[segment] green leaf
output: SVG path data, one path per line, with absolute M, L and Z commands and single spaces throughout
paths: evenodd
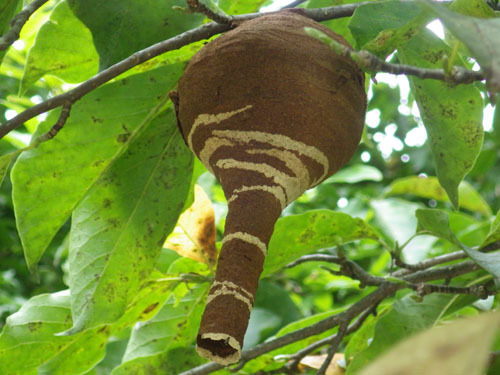
M 81 82 L 98 72 L 98 56 L 93 43 L 91 33 L 79 19 L 74 16 L 66 0 L 62 1 L 54 8 L 48 21 L 39 29 L 35 41 L 28 54 L 21 83 L 20 92 L 23 93 L 35 82 L 46 74 L 54 75 L 69 83 L 76 83 Z
M 348 26 L 356 41 L 356 48 L 368 50 L 373 53 L 384 57 L 392 53 L 395 48 L 409 39 L 420 29 L 424 26 L 428 18 L 422 16 L 422 11 L 416 3 L 403 1 L 384 1 L 365 4 L 357 8 L 350 20 Z
M 439 17 L 448 30 L 452 33 L 466 45 L 473 55 L 481 67 L 486 76 L 488 89 L 493 92 L 500 92 L 500 41 L 498 37 L 500 33 L 500 18 L 487 19 L 471 17 L 450 11 L 440 5 L 427 0 L 419 0 L 420 3 Z
M 7 172 L 9 166 L 14 157 L 20 153 L 21 151 L 19 150 L 0 156 L 0 185 L 1 185 L 4 179 Z
M 405 341 L 380 358 L 375 361 L 362 371 L 361 375 L 399 374 L 412 375 L 418 375 L 422 374 L 431 375 L 451 374 L 456 375 L 483 375 L 487 365 L 491 347 L 500 327 L 500 315 L 496 313 L 478 315 L 473 318 L 459 320 L 446 325 L 428 330 Z
M 409 80 L 413 94 L 416 99 L 429 139 L 438 178 L 440 183 L 446 191 L 450 200 L 454 207 L 458 209 L 458 187 L 462 179 L 472 168 L 481 148 L 483 139 L 482 115 L 483 111 L 483 102 L 478 90 L 473 85 L 463 85 L 453 86 L 446 82 L 435 80 L 423 80 L 412 76 Z M 428 30 L 424 30 L 402 47 L 398 48 L 398 56 L 402 63 L 427 68 L 442 68 L 442 57 L 451 54 L 451 50 L 447 45 Z
M 331 29 L 344 37 L 351 45 L 355 45 L 355 41 L 348 27 L 348 25 L 350 18 L 345 16 L 344 18 L 340 18 L 326 21 L 322 22 L 323 25 Z M 337 5 L 357 3 L 364 1 L 362 0 L 307 0 L 302 6 L 307 9 L 312 9 L 324 7 L 328 7 L 333 5 Z
M 500 241 L 500 210 L 499 210 L 491 226 L 491 228 L 485 240 L 481 246 L 482 247 L 484 247 L 492 243 Z
M 280 286 L 267 280 L 260 280 L 255 300 L 254 307 L 251 313 L 248 328 L 244 340 L 244 345 L 243 350 L 252 347 L 261 342 L 276 332 L 285 325 L 293 322 L 300 318 L 301 314 L 291 298 L 290 293 Z
M 466 15 L 474 17 L 483 18 L 490 18 L 495 17 L 495 11 L 483 0 L 455 0 L 450 4 L 449 9 L 455 12 Z
M 370 315 L 363 323 L 363 324 L 359 329 L 355 331 L 348 341 L 345 350 L 345 356 L 348 360 L 356 357 L 360 353 L 366 350 L 369 346 L 374 336 L 374 331 L 377 319 Z M 379 317 L 384 315 L 384 313 L 378 312 Z
M 440 185 L 437 177 L 430 177 L 410 176 L 394 180 L 390 185 L 386 195 L 410 194 L 425 198 L 448 202 L 449 200 L 444 189 Z M 460 199 L 460 206 L 474 212 L 479 212 L 488 217 L 491 216 L 491 210 L 488 204 L 474 188 L 467 181 L 462 181 L 458 187 L 458 191 Z
M 460 243 L 451 230 L 449 222 L 449 217 L 447 213 L 441 210 L 433 209 L 418 209 L 415 214 L 418 220 L 417 232 L 424 232 L 429 233 L 437 237 L 447 240 L 452 243 L 460 246 Z
M 139 321 L 144 321 L 149 319 L 156 315 L 165 301 L 170 295 L 180 281 L 179 277 L 165 275 L 153 270 L 150 280 L 143 284 L 129 304 L 125 312 L 120 319 L 113 324 L 111 328 L 113 333 L 118 333 L 124 328 L 128 327 Z
M 12 169 L 11 178 L 13 182 L 13 197 L 18 229 L 23 245 L 28 266 L 32 271 L 59 228 L 68 220 L 72 211 L 104 172 L 124 150 L 132 137 L 148 123 L 163 99 L 159 98 L 175 85 L 182 72 L 183 64 L 178 64 L 135 75 L 100 87 L 73 105 L 70 117 L 64 127 L 54 139 L 41 144 L 38 148 L 22 153 Z M 56 111 L 49 115 L 48 120 L 39 126 L 35 136 L 47 131 L 57 119 Z
M 324 183 L 346 183 L 353 184 L 364 181 L 381 181 L 383 178 L 382 172 L 376 168 L 368 165 L 357 164 L 342 169 L 326 180 Z
M 269 2 L 268 0 L 219 0 L 218 3 L 219 7 L 225 12 L 230 15 L 234 15 L 250 13 L 257 12 L 261 6 Z
M 171 374 L 178 373 L 202 362 L 196 354 L 191 345 L 195 340 L 204 305 L 204 301 L 209 288 L 209 284 L 201 284 L 188 287 L 184 284 L 180 284 L 176 290 L 177 297 L 181 296 L 180 302 L 172 295 L 154 318 L 135 327 L 132 333 L 122 364 L 113 370 L 112 375 L 130 374 L 143 375 L 154 373 Z
M 433 209 L 419 209 L 416 213 L 418 220 L 418 231 L 425 231 L 426 233 L 430 233 L 438 237 L 445 239 L 458 246 L 468 254 L 472 260 L 484 269 L 496 277 L 500 279 L 500 257 L 498 253 L 483 253 L 468 247 L 460 242 L 454 235 L 449 226 L 449 218 L 447 213 L 441 210 Z
M 414 214 L 416 210 L 422 206 L 418 204 L 399 199 L 390 198 L 382 200 L 372 200 L 370 204 L 374 211 L 374 224 L 382 230 L 385 235 L 389 238 L 389 242 L 394 245 L 395 243 L 404 244 L 410 237 L 414 236 L 417 220 Z M 431 249 L 435 238 L 428 236 L 418 236 L 404 246 L 403 255 L 404 259 L 409 263 L 413 263 L 421 261 L 426 257 L 427 249 Z
M 99 0 L 68 0 L 71 8 L 74 13 L 91 31 L 94 43 L 100 57 L 100 71 L 127 57 L 137 51 L 196 27 L 203 21 L 204 16 L 199 14 L 187 14 L 177 11 L 172 7 L 177 6 L 186 7 L 185 0 L 158 1 L 154 0 L 110 0 L 103 2 Z
M 303 214 L 284 217 L 279 219 L 275 225 L 274 232 L 269 245 L 269 251 L 265 261 L 264 267 L 263 276 L 267 276 L 283 267 L 287 264 L 303 255 L 322 248 L 330 247 L 339 245 L 359 239 L 378 239 L 378 235 L 372 227 L 359 218 L 353 218 L 347 214 L 343 213 L 326 210 L 314 210 Z
M 424 297 L 423 301 L 419 303 L 414 301 L 410 295 L 396 301 L 393 305 L 390 311 L 380 317 L 375 324 L 373 340 L 367 348 L 356 355 L 348 366 L 346 375 L 357 375 L 361 369 L 370 363 L 381 354 L 398 342 L 407 337 L 415 333 L 423 330 L 436 324 L 443 316 L 455 310 L 460 307 L 451 303 L 456 297 L 451 295 L 433 294 Z
M 138 291 L 140 284 L 152 271 L 166 236 L 174 227 L 188 193 L 192 170 L 192 153 L 187 149 L 177 128 L 174 111 L 170 109 L 153 120 L 129 146 L 125 153 L 116 160 L 92 187 L 73 213 L 70 244 L 69 269 L 69 283 L 72 294 L 72 308 L 74 323 L 71 334 L 104 323 L 112 323 L 121 317 L 126 307 Z
M 22 4 L 22 0 L 3 0 L 0 4 L 0 35 L 5 34 L 10 28 L 10 23 L 15 14 L 18 9 Z
M 267 371 L 281 367 L 281 364 L 274 359 L 275 356 L 279 355 L 295 353 L 297 351 L 320 339 L 333 334 L 337 327 L 323 332 L 318 335 L 311 336 L 260 356 L 246 365 L 243 370 L 248 374 L 253 374 L 264 369 Z M 329 317 L 341 311 L 336 310 L 315 314 L 291 323 L 280 329 L 274 337 L 279 337 L 309 326 Z
M 26 302 L 18 312 L 7 318 L 6 324 L 0 338 L 0 374 L 5 375 L 15 375 L 38 374 L 48 374 L 83 374 L 93 367 L 104 355 L 104 345 L 108 339 L 109 331 L 105 329 L 96 329 L 87 331 L 72 337 L 61 337 L 54 334 L 71 326 L 70 302 L 69 291 L 64 291 L 53 294 L 43 294 L 32 298 Z

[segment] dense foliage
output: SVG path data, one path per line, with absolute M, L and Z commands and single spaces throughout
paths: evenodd
M 500 108 L 492 105 L 500 88 L 500 16 L 483 0 L 454 0 L 447 9 L 428 1 L 387 0 L 361 4 L 351 16 L 323 22 L 344 37 L 358 50 L 366 50 L 393 63 L 445 71 L 445 80 L 379 74 L 367 81 L 368 103 L 367 125 L 358 151 L 346 167 L 287 207 L 275 228 L 245 342 L 247 354 L 238 374 L 316 373 L 332 344 L 343 354 L 348 374 L 386 374 L 392 364 L 405 374 L 433 373 L 440 362 L 439 373 L 490 374 L 500 374 L 499 317 L 494 313 L 499 307 L 496 282 L 500 276 L 500 183 Z M 33 117 L 0 139 L 0 205 L 0 375 L 61 374 L 231 374 L 227 369 L 196 367 L 204 364 L 194 350 L 195 337 L 214 268 L 214 239 L 203 235 L 215 228 L 218 242 L 223 232 L 226 202 L 219 184 L 192 155 L 179 134 L 168 92 L 174 88 L 190 57 L 207 42 L 202 38 L 131 68 L 73 103 L 65 126 L 50 140 L 31 143 L 59 121 L 61 107 Z M 50 0 L 37 10 L 22 29 L 20 41 L 0 53 L 0 119 L 9 120 L 30 107 L 67 91 L 139 50 L 209 22 L 201 14 L 189 12 L 185 1 L 93 0 Z M 202 2 L 214 11 L 235 15 L 256 12 L 269 2 L 258 0 L 219 0 Z M 25 6 L 21 0 L 0 0 L 0 36 L 9 30 L 11 18 Z M 482 71 L 487 80 L 457 84 L 451 79 L 455 66 Z M 442 39 L 425 27 L 439 15 L 448 30 Z M 357 1 L 309 0 L 299 6 L 313 9 Z M 445 325 L 448 331 L 430 330 L 405 346 L 399 342 L 432 327 Z M 324 338 L 323 345 L 300 351 Z M 436 357 L 439 348 L 450 355 Z M 192 216 L 178 221 L 183 211 Z

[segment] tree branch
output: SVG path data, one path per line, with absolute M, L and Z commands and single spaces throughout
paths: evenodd
M 359 319 L 370 311 L 375 311 L 376 306 L 384 299 L 395 293 L 398 290 L 408 287 L 409 283 L 417 285 L 428 281 L 444 279 L 449 279 L 480 269 L 478 265 L 471 261 L 465 261 L 458 264 L 413 272 L 402 277 L 401 283 L 392 282 L 385 279 L 369 275 L 369 280 L 380 282 L 379 287 L 341 313 L 329 317 L 312 325 L 287 334 L 261 344 L 242 353 L 241 360 L 245 363 L 255 358 L 279 348 L 323 332 L 345 322 L 349 322 L 357 316 L 360 315 Z M 184 372 L 178 375 L 206 375 L 224 367 L 215 363 L 208 363 Z M 443 288 L 439 287 L 430 292 L 442 292 Z M 361 267 L 356 265 L 355 272 L 360 272 Z M 396 276 L 397 272 L 392 275 Z
M 217 23 L 227 25 L 231 25 L 233 21 L 232 17 L 224 13 L 222 10 L 218 9 L 218 11 L 214 11 L 198 0 L 186 0 L 186 2 L 192 11 L 200 13 Z
M 47 2 L 49 0 L 34 0 L 24 8 L 14 17 L 10 23 L 12 28 L 0 38 L 0 51 L 5 50 L 17 40 L 19 39 L 20 33 L 23 27 L 34 12 Z
M 337 335 L 331 339 L 329 343 L 330 345 L 326 358 L 322 364 L 316 375 L 325 375 L 328 367 L 333 359 L 334 356 L 337 351 L 339 345 L 347 333 L 349 321 L 345 321 L 340 323 Z
M 231 29 L 233 24 L 265 15 L 267 13 L 252 13 L 230 17 L 234 23 L 222 24 L 214 22 L 208 23 L 146 48 L 113 65 L 71 90 L 29 108 L 11 119 L 0 125 L 0 139 L 13 130 L 19 127 L 28 120 L 48 111 L 61 106 L 68 102 L 72 104 L 90 92 L 126 71 L 157 56 L 167 52 L 201 40 L 207 39 L 217 34 L 225 32 Z M 313 9 L 301 9 L 302 14 L 318 22 L 333 19 L 351 16 L 357 7 L 371 3 L 370 1 Z M 437 79 L 449 79 L 443 72 L 433 72 L 429 77 Z M 41 2 L 41 0 L 35 0 L 29 5 Z M 460 76 L 463 72 L 458 72 L 456 76 Z
M 422 68 L 414 66 L 401 64 L 393 64 L 385 61 L 379 58 L 370 52 L 365 50 L 357 51 L 334 40 L 319 30 L 312 28 L 306 28 L 306 32 L 313 37 L 315 37 L 327 44 L 337 53 L 350 58 L 356 62 L 361 69 L 370 72 L 384 72 L 396 75 L 412 75 L 422 79 L 433 79 L 451 82 L 455 84 L 468 84 L 477 81 L 485 80 L 485 76 L 482 72 L 473 71 L 457 66 L 452 67 L 450 72 L 446 72 L 442 69 L 432 69 Z
M 228 30 L 230 26 L 213 23 L 208 23 L 194 29 L 190 30 L 137 52 L 125 59 L 97 74 L 77 87 L 63 94 L 58 95 L 25 110 L 10 120 L 0 126 L 0 139 L 6 134 L 20 126 L 26 121 L 40 114 L 63 105 L 68 102 L 72 104 L 93 90 L 126 71 L 150 59 L 166 52 L 180 48 L 183 46 L 200 40 L 207 39 L 214 35 Z
M 282 8 L 280 9 L 285 9 L 294 8 L 301 4 L 305 2 L 307 0 L 296 0 L 291 3 L 287 5 L 286 5 Z

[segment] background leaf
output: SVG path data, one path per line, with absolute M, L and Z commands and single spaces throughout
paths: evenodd
M 176 6 L 185 7 L 186 3 L 182 0 L 171 0 L 160 2 L 153 0 L 109 0 L 104 2 L 97 0 L 68 0 L 71 8 L 75 15 L 90 29 L 96 49 L 100 58 L 99 70 L 101 71 L 137 51 L 156 43 L 169 38 L 200 25 L 205 16 L 196 13 L 187 15 L 172 8 Z
M 500 211 L 498 211 L 496 216 L 491 226 L 490 232 L 489 232 L 487 237 L 481 246 L 482 247 L 483 247 L 497 241 L 500 241 Z
M 474 318 L 460 320 L 441 327 L 429 330 L 407 340 L 373 363 L 361 372 L 362 375 L 376 375 L 381 374 L 394 375 L 398 374 L 417 375 L 424 373 L 430 375 L 452 374 L 457 375 L 479 375 L 483 374 L 487 364 L 490 347 L 499 329 L 500 323 L 500 316 L 496 314 L 484 314 Z M 406 354 L 410 352 L 414 353 L 411 357 Z
M 432 326 L 439 322 L 442 317 L 462 307 L 462 305 L 453 303 L 457 296 L 438 294 L 434 294 L 425 296 L 422 302 L 417 302 L 409 296 L 404 297 L 395 301 L 391 309 L 380 317 L 375 324 L 374 329 L 373 338 L 367 348 L 356 355 L 353 360 L 349 363 L 346 375 L 352 375 L 359 374 L 360 370 L 372 362 L 383 353 L 390 348 L 403 339 L 409 336 Z M 418 362 L 414 365 L 418 366 Z
M 415 211 L 423 206 L 400 199 L 388 198 L 390 199 L 379 200 L 375 199 L 370 202 L 370 206 L 374 209 L 373 225 L 380 228 L 387 238 L 387 242 L 393 245 L 397 243 L 401 245 L 406 243 L 415 233 L 415 229 L 417 225 L 417 220 L 415 217 Z M 435 238 L 428 236 L 420 236 L 415 238 L 404 247 L 402 255 L 407 262 L 412 263 L 418 262 L 426 258 L 427 253 L 427 249 L 432 248 L 432 244 L 435 242 Z
M 279 219 L 275 226 L 274 232 L 269 245 L 269 251 L 264 264 L 264 269 L 262 277 L 266 276 L 278 270 L 301 256 L 322 248 L 333 247 L 355 240 L 367 238 L 376 240 L 379 236 L 374 229 L 359 218 L 353 218 L 346 214 L 327 210 L 315 210 L 303 214 L 284 217 Z
M 69 269 L 69 284 L 72 291 L 72 309 L 74 321 L 73 333 L 104 323 L 111 323 L 119 318 L 138 290 L 140 283 L 146 280 L 153 268 L 167 234 L 173 229 L 188 193 L 192 170 L 192 155 L 186 147 L 177 128 L 173 110 L 169 109 L 150 123 L 128 148 L 92 187 L 73 213 L 70 246 Z
M 332 176 L 326 179 L 324 183 L 357 183 L 363 181 L 381 181 L 383 177 L 382 173 L 376 168 L 369 165 L 357 164 L 349 167 L 344 168 L 337 172 Z
M 348 24 L 350 30 L 356 41 L 356 48 L 368 50 L 373 53 L 379 56 L 384 57 L 391 53 L 400 45 L 408 40 L 420 29 L 425 25 L 427 17 L 421 16 L 422 11 L 416 3 L 403 1 L 391 1 L 393 0 L 364 4 L 356 9 Z
M 4 179 L 7 172 L 9 166 L 14 157 L 20 153 L 16 150 L 15 152 L 11 152 L 11 153 L 0 156 L 0 185 L 1 185 Z
M 98 56 L 93 44 L 91 33 L 79 19 L 74 16 L 66 0 L 62 1 L 54 8 L 48 21 L 39 29 L 34 44 L 29 51 L 21 83 L 20 92 L 24 93 L 31 85 L 46 74 L 54 75 L 69 83 L 77 83 L 89 78 L 98 71 Z
M 497 36 L 500 32 L 500 19 L 496 18 L 489 19 L 477 18 L 463 15 L 450 11 L 439 5 L 427 0 L 419 0 L 427 9 L 431 9 L 434 14 L 438 15 L 448 30 L 450 31 L 467 46 L 481 67 L 487 78 L 487 84 L 490 91 L 496 92 L 500 92 L 500 42 Z
M 68 374 L 68 370 L 75 375 L 85 373 L 95 365 L 104 355 L 104 344 L 108 339 L 109 331 L 105 329 L 97 329 L 88 331 L 72 337 L 55 336 L 55 334 L 71 325 L 70 303 L 69 292 L 65 291 L 53 294 L 42 294 L 31 299 L 16 313 L 10 316 L 0 338 L 0 373 L 4 375 L 22 375 L 36 373 L 39 366 L 38 374 Z M 74 356 L 75 351 L 79 352 L 79 356 Z
M 424 125 L 427 131 L 439 181 L 447 193 L 454 207 L 458 208 L 458 186 L 463 178 L 472 168 L 481 148 L 483 140 L 482 114 L 483 104 L 479 92 L 474 86 L 468 85 L 452 86 L 445 82 L 434 80 L 424 80 L 411 76 L 409 78 L 412 91 L 416 99 Z M 440 68 L 442 64 L 442 57 L 451 54 L 450 49 L 437 37 L 428 30 L 424 30 L 403 46 L 398 49 L 398 56 L 402 63 L 428 68 Z
M 154 318 L 146 322 L 137 324 L 132 333 L 122 364 L 113 371 L 111 375 L 132 374 L 150 374 L 152 370 L 161 373 L 177 373 L 202 361 L 194 352 L 193 341 L 195 339 L 199 323 L 204 306 L 201 302 L 205 299 L 209 285 L 203 284 L 188 287 L 180 283 L 175 292 L 176 296 L 172 295 Z
M 71 115 L 64 127 L 55 138 L 42 144 L 38 148 L 22 153 L 12 169 L 11 177 L 13 184 L 13 198 L 19 233 L 24 247 L 26 260 L 29 268 L 33 269 L 59 228 L 66 222 L 72 211 L 104 171 L 125 148 L 131 137 L 150 121 L 149 117 L 153 114 L 161 96 L 174 86 L 182 71 L 182 65 L 173 65 L 140 74 L 102 86 L 83 98 L 72 107 Z M 53 112 L 45 122 L 41 124 L 35 136 L 47 131 L 57 119 L 57 113 Z
M 449 200 L 444 189 L 440 185 L 436 177 L 411 176 L 394 180 L 389 186 L 386 195 L 410 194 L 425 198 L 433 199 L 440 201 L 448 202 Z M 466 181 L 462 181 L 458 187 L 458 191 L 460 199 L 460 206 L 474 212 L 479 212 L 488 217 L 492 215 L 491 210 L 488 204 L 474 188 Z
M 470 248 L 460 242 L 454 235 L 449 226 L 449 219 L 448 214 L 443 211 L 434 209 L 420 209 L 422 210 L 417 210 L 416 215 L 419 221 L 418 228 L 419 231 L 423 230 L 436 236 L 447 240 L 457 245 L 463 250 L 479 265 L 497 278 L 500 278 L 500 258 L 497 253 L 483 253 Z
M 268 0 L 219 0 L 218 4 L 221 9 L 229 15 L 234 15 L 241 14 L 250 13 L 258 11 L 261 6 L 269 2 Z

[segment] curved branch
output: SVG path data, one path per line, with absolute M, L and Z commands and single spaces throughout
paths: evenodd
M 13 130 L 19 127 L 26 121 L 52 109 L 62 106 L 66 103 L 73 104 L 82 97 L 95 89 L 126 71 L 163 53 L 180 48 L 191 43 L 210 38 L 215 35 L 229 30 L 239 22 L 259 17 L 270 13 L 252 13 L 230 17 L 235 22 L 231 24 L 208 23 L 191 30 L 187 31 L 167 40 L 158 43 L 137 52 L 97 74 L 77 87 L 63 94 L 54 97 L 27 109 L 8 121 L 0 125 L 0 139 Z M 314 9 L 299 9 L 302 14 L 318 22 L 333 19 L 351 16 L 357 7 L 370 3 L 369 1 Z M 29 5 L 42 1 L 42 0 L 36 0 Z
M 214 11 L 198 0 L 186 0 L 186 2 L 192 11 L 200 13 L 204 15 L 211 20 L 217 23 L 222 24 L 230 25 L 233 21 L 232 17 L 224 13 L 222 10 L 218 9 L 218 11 Z
M 74 103 L 82 97 L 107 82 L 128 70 L 163 53 L 180 48 L 183 46 L 200 40 L 207 39 L 214 35 L 229 30 L 229 26 L 216 23 L 209 23 L 188 31 L 178 35 L 165 41 L 160 42 L 133 54 L 127 58 L 111 66 L 68 92 L 56 96 L 27 109 L 0 126 L 0 139 L 14 129 L 20 126 L 26 121 L 40 114 L 68 103 Z
M 282 347 L 320 333 L 360 316 L 368 311 L 373 311 L 382 300 L 390 296 L 399 290 L 408 287 L 408 285 L 384 281 L 379 287 L 356 303 L 352 305 L 345 311 L 322 320 L 310 326 L 289 333 L 258 345 L 253 348 L 247 350 L 242 353 L 241 360 L 245 362 Z M 427 281 L 452 278 L 474 271 L 480 268 L 478 265 L 471 261 L 466 261 L 459 264 L 414 272 L 402 278 L 405 282 L 420 283 Z M 183 372 L 178 375 L 206 375 L 223 368 L 224 366 L 211 362 Z
M 12 19 L 11 23 L 11 29 L 6 33 L 0 37 L 0 51 L 5 50 L 17 40 L 19 39 L 20 33 L 23 27 L 34 12 L 47 2 L 49 0 L 34 0 L 24 8 Z

